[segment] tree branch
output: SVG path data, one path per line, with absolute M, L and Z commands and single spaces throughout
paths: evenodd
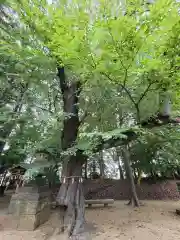
M 135 107 L 136 105 L 136 103 L 132 96 L 130 92 L 126 87 L 125 84 L 121 84 L 120 82 L 119 86 L 120 85 L 123 90 L 124 88 L 124 90 L 127 94 L 129 98 L 134 105 Z M 115 81 L 110 77 L 111 76 L 106 73 L 102 72 L 101 72 L 101 74 L 103 74 L 105 76 L 112 82 Z
M 24 84 L 20 83 L 21 87 L 20 92 L 20 94 L 16 102 L 16 104 L 14 108 L 13 113 L 20 113 L 23 105 L 23 101 L 24 97 L 25 94 L 28 89 L 29 85 L 29 82 L 28 82 Z
M 56 104 L 58 97 L 58 91 L 53 100 L 53 104 L 55 112 L 57 112 L 57 108 Z
M 139 105 L 140 103 L 146 95 L 148 92 L 153 83 L 149 83 L 147 87 L 140 97 L 136 104 Z
M 50 114 L 54 114 L 54 112 L 52 110 L 45 108 L 41 106 L 35 105 L 34 103 L 34 107 L 36 107 L 42 110 L 50 113 Z
M 155 127 L 158 127 L 170 124 L 178 124 L 178 125 L 180 124 L 180 120 L 179 118 L 175 118 L 175 119 L 170 118 L 170 116 L 163 116 L 159 114 L 158 114 L 155 116 L 151 117 L 148 119 L 142 122 L 141 121 L 141 125 L 142 127 L 151 129 Z

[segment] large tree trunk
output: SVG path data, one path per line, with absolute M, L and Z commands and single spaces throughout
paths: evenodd
M 139 207 L 140 205 L 137 194 L 135 185 L 133 176 L 132 169 L 130 163 L 129 151 L 127 146 L 124 146 L 122 152 L 123 157 L 126 170 L 127 174 L 130 184 L 131 195 L 131 199 L 129 203 L 127 204 L 132 204 L 133 202 L 134 206 Z
M 71 239 L 78 239 L 77 236 L 82 235 L 81 238 L 86 240 L 86 236 L 84 234 L 84 226 L 85 222 L 84 213 L 85 208 L 84 199 L 83 187 L 82 180 L 82 166 L 86 160 L 86 157 L 82 155 L 83 154 L 79 152 L 76 156 L 72 156 L 66 161 L 68 161 L 64 166 L 62 178 L 62 184 L 59 191 L 57 198 L 57 201 L 60 206 L 61 231 L 68 237 L 66 238 L 71 237 Z
M 84 229 L 84 198 L 82 180 L 82 166 L 87 159 L 79 149 L 74 155 L 69 155 L 67 154 L 64 158 L 62 176 L 62 183 L 59 192 L 57 196 L 57 201 L 60 207 L 60 215 L 62 222 L 61 221 L 62 226 L 61 230 L 67 235 L 67 238 L 78 239 L 78 235 L 82 234 Z M 65 151 L 74 145 L 77 139 L 78 132 L 80 124 L 79 115 L 78 117 L 79 110 L 78 105 L 79 101 L 79 97 L 81 90 L 81 86 L 79 81 L 69 82 L 66 78 L 64 70 L 64 67 L 58 67 L 58 74 L 60 86 L 63 98 L 64 121 L 63 124 L 64 124 L 61 137 L 62 150 Z M 82 239 L 86 239 L 84 234 L 82 238 Z

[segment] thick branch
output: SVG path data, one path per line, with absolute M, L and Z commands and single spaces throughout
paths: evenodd
M 162 116 L 161 114 L 157 114 L 156 116 L 151 117 L 148 119 L 142 122 L 141 121 L 141 126 L 147 128 L 151 128 L 158 127 L 170 124 L 180 124 L 180 118 L 177 118 L 173 119 L 169 116 Z
M 79 98 L 81 90 L 81 85 L 80 81 L 75 80 L 70 83 L 68 83 L 68 82 L 65 75 L 65 71 L 64 67 L 57 67 L 58 70 L 59 84 L 63 97 L 63 105 L 64 117 L 62 135 L 61 134 L 62 149 L 65 150 L 68 148 L 73 146 L 76 140 L 80 124 L 79 115 Z
M 120 133 L 126 136 L 126 138 L 118 137 L 114 137 L 113 135 L 110 139 L 104 140 L 103 138 L 99 138 L 99 143 L 94 147 L 93 152 L 99 152 L 100 150 L 107 149 L 114 147 L 123 146 L 121 145 L 126 145 L 130 142 L 137 139 L 139 135 L 139 134 L 134 131 L 133 130 L 128 130 L 124 132 Z M 146 123 L 142 122 L 141 125 L 141 127 L 147 128 L 151 128 L 158 127 L 169 124 L 180 124 L 180 119 L 174 119 L 176 120 L 169 119 L 162 117 L 158 117 L 162 120 L 160 121 L 159 119 L 159 122 L 154 120 L 154 122 Z
M 130 92 L 125 85 L 126 84 L 121 84 L 120 82 L 119 84 L 120 86 L 127 94 L 132 103 L 136 106 L 137 105 L 135 100 L 133 98 Z M 102 74 L 108 78 L 111 82 L 115 82 L 114 81 L 110 76 L 109 74 L 102 72 Z M 125 75 L 125 79 L 128 77 L 127 76 L 127 75 Z M 125 81 L 124 79 L 124 83 L 125 83 Z
M 145 121 L 140 124 L 144 127 L 146 127 L 151 128 L 155 126 L 160 126 L 170 124 L 179 124 L 180 122 L 178 118 L 174 119 L 171 116 L 171 107 L 170 96 L 168 92 L 169 91 L 164 90 L 163 95 L 161 92 L 160 95 L 160 104 L 158 113 L 154 116 L 151 117 Z

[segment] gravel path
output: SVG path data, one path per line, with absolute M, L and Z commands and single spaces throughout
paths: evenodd
M 113 207 L 106 208 L 99 206 L 90 209 L 86 208 L 86 218 L 89 223 L 88 226 L 89 230 L 91 233 L 91 239 L 96 240 L 145 240 L 179 240 L 180 232 L 180 216 L 176 216 L 175 213 L 176 208 L 180 207 L 180 202 L 176 202 L 170 201 L 166 202 L 160 201 L 145 201 L 145 205 L 139 209 L 137 209 L 124 205 L 124 202 L 116 202 Z M 53 213 L 50 220 L 42 226 L 37 230 L 33 232 L 15 231 L 4 230 L 2 226 L 6 220 L 5 212 L 1 211 L 0 220 L 0 240 L 65 240 L 68 238 L 58 235 L 58 218 L 57 213 Z

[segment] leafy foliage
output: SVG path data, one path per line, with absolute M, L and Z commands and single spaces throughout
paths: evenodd
M 105 0 L 97 2 L 91 1 L 47 1 L 31 0 L 10 1 L 2 1 L 0 8 L 1 17 L 0 28 L 1 39 L 0 56 L 1 60 L 0 69 L 0 145 L 4 149 L 5 144 L 10 146 L 7 154 L 12 155 L 8 161 L 15 161 L 14 151 L 18 156 L 18 161 L 24 160 L 29 156 L 33 157 L 36 151 L 40 149 L 46 149 L 50 154 L 54 162 L 60 162 L 65 154 L 74 154 L 78 150 L 85 152 L 89 156 L 103 148 L 109 148 L 121 144 L 129 137 L 123 133 L 132 130 L 140 135 L 139 139 L 131 146 L 133 166 L 139 168 L 148 173 L 153 166 L 158 172 L 162 169 L 167 170 L 169 165 L 173 165 L 174 170 L 178 164 L 178 148 L 177 143 L 171 140 L 172 132 L 168 129 L 163 130 L 163 134 L 167 134 L 171 144 L 163 141 L 165 136 L 159 136 L 161 129 L 152 135 L 142 135 L 142 130 L 137 125 L 142 120 L 156 113 L 159 108 L 159 94 L 168 90 L 172 96 L 173 115 L 179 111 L 179 49 L 180 23 L 178 10 L 179 3 L 172 0 L 159 0 L 152 4 L 147 5 L 138 0 L 128 1 L 124 5 L 115 0 L 113 4 Z M 64 119 L 70 117 L 63 110 L 63 99 L 56 73 L 56 65 L 65 66 L 68 77 L 68 84 L 80 79 L 82 87 L 81 95 L 79 101 L 79 116 L 82 120 L 75 145 L 66 152 L 62 152 L 60 138 Z
M 180 139 L 179 130 L 178 128 L 174 129 L 169 129 L 165 128 L 167 129 L 162 129 L 149 134 L 144 136 L 141 140 L 132 144 L 131 149 L 131 153 L 132 167 L 138 172 L 143 171 L 143 173 L 150 175 L 156 175 L 169 177 L 173 177 L 173 174 L 177 173 L 179 166 L 179 160 L 180 162 L 178 144 Z

